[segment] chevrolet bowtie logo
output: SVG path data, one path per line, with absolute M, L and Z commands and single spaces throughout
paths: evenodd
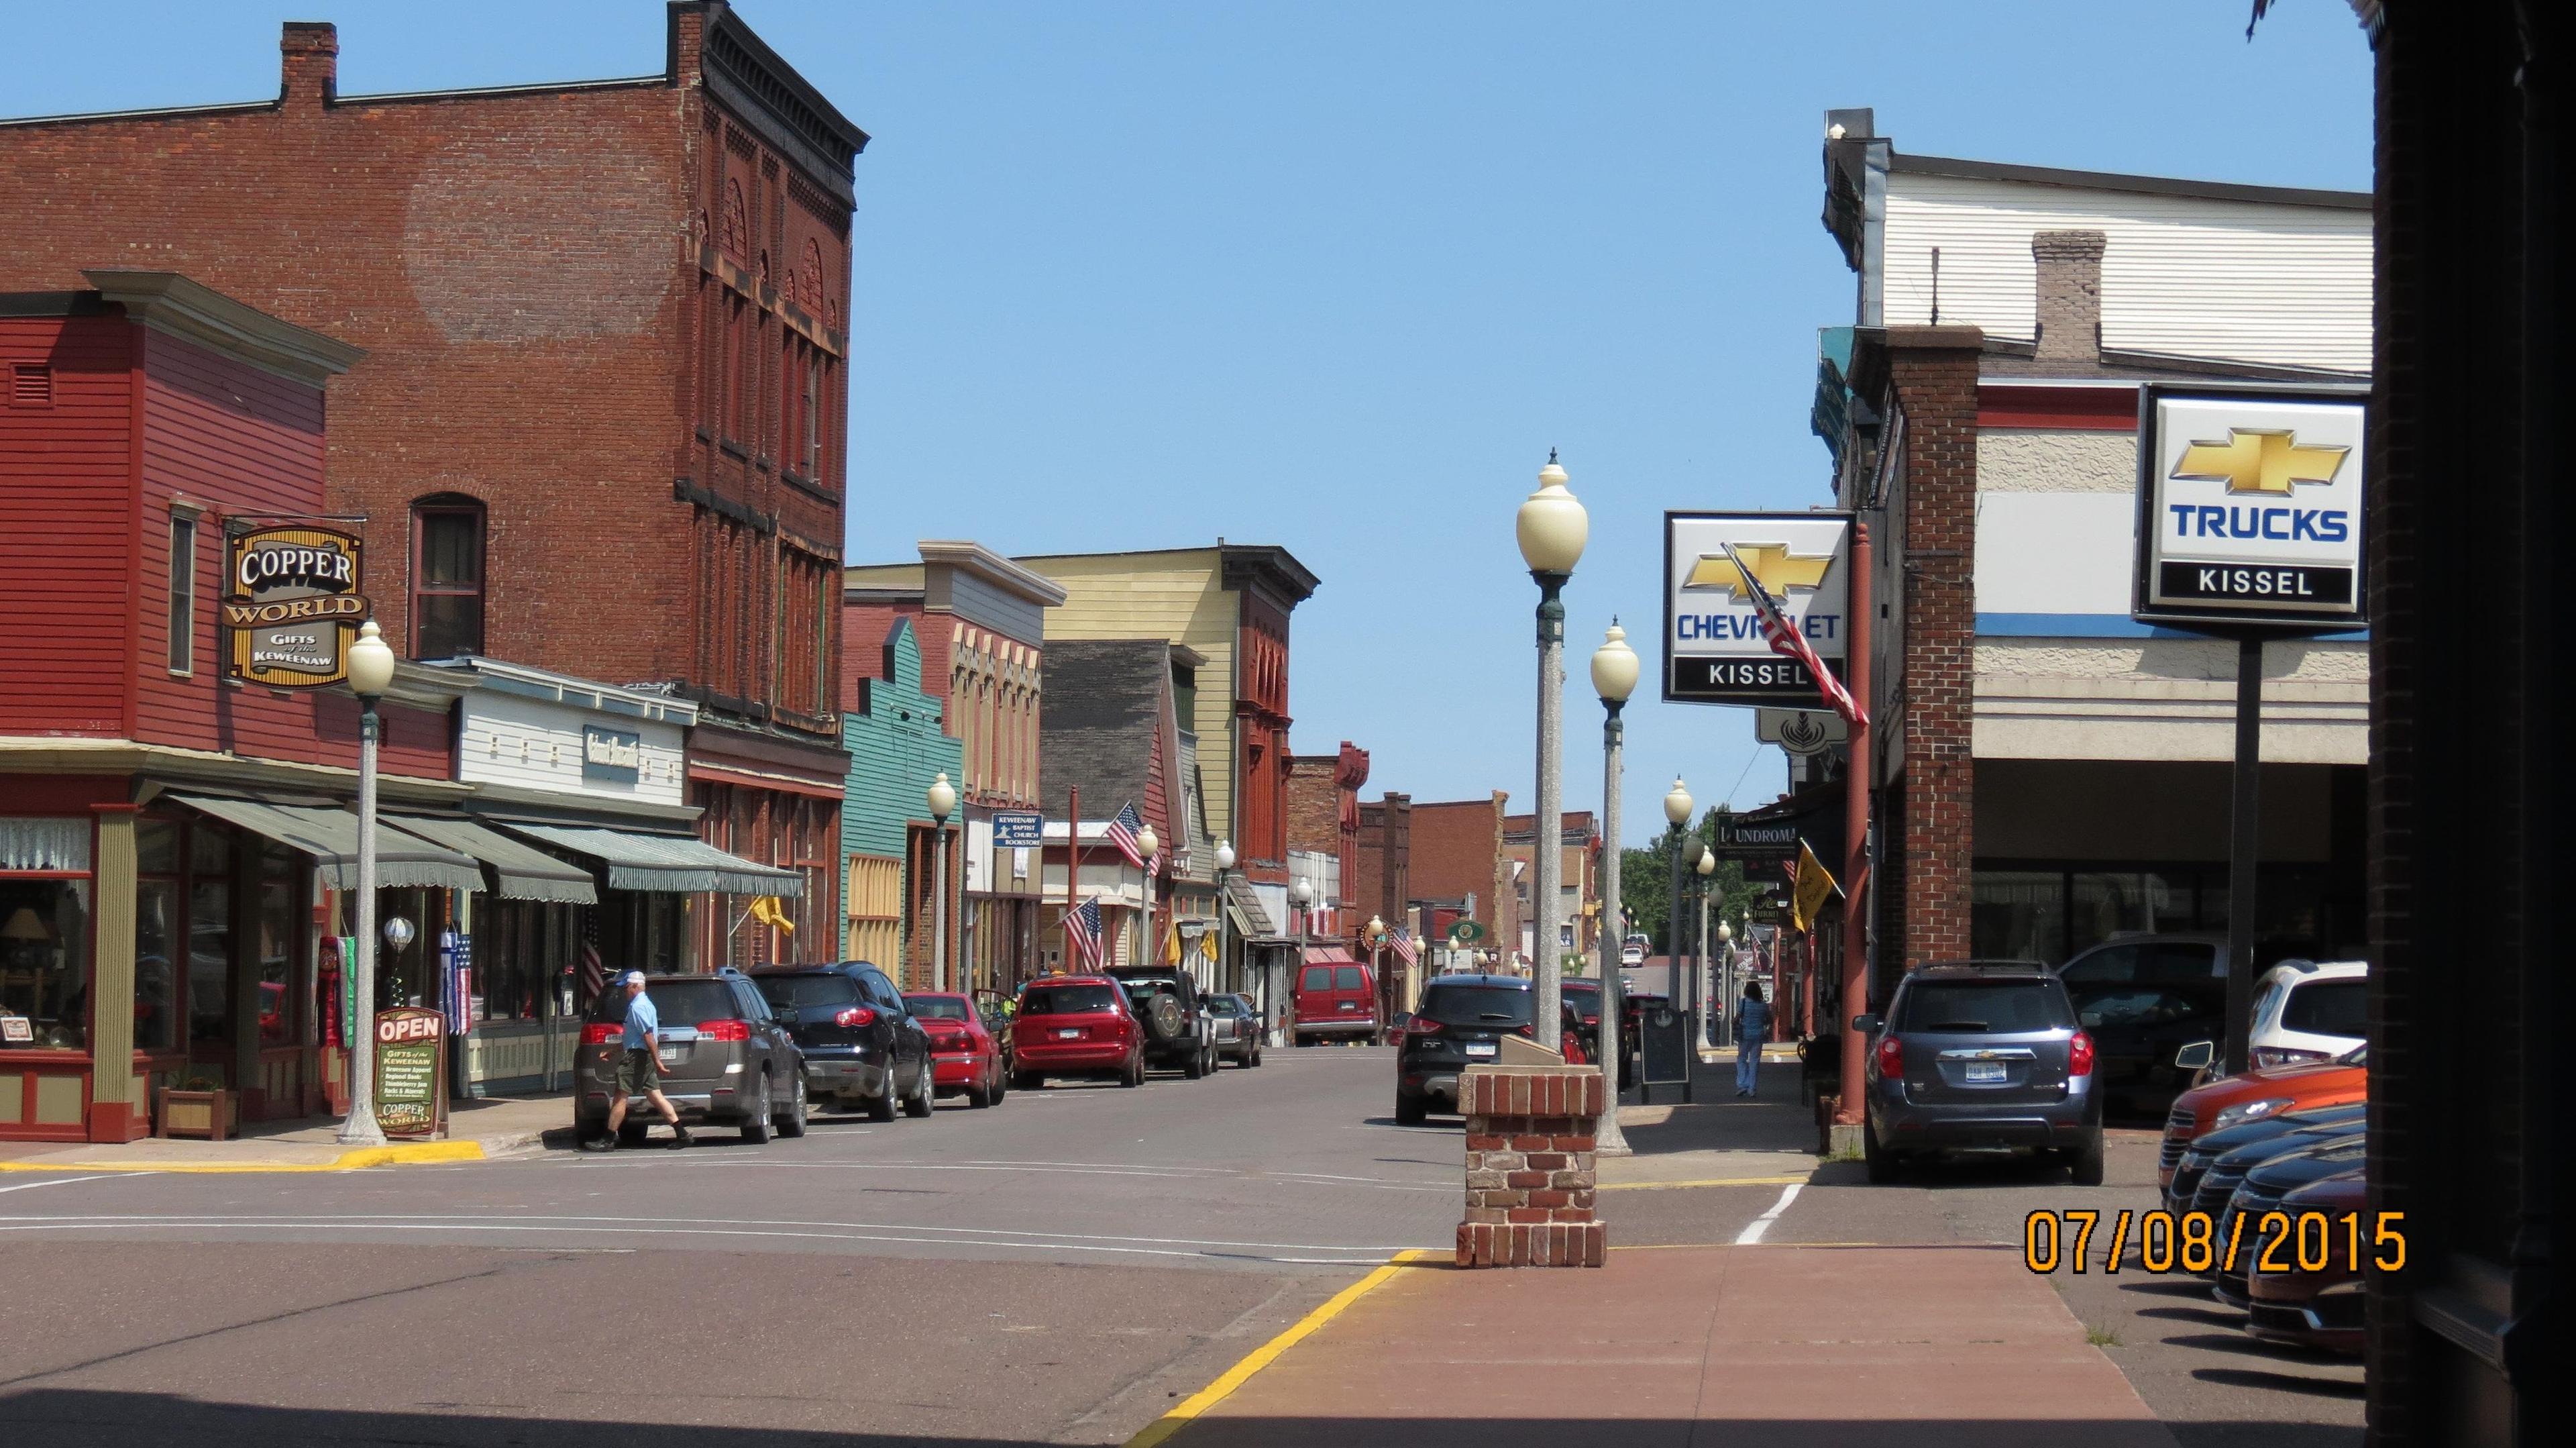
M 1765 590 L 1778 599 L 1790 588 L 1818 589 L 1832 561 L 1831 554 L 1809 558 L 1792 557 L 1784 544 L 1737 545 L 1736 549 Z M 1738 567 L 1722 553 L 1701 555 L 1683 586 L 1692 589 L 1715 588 L 1728 590 L 1736 600 L 1749 602 L 1752 596 Z
M 2188 446 L 2173 475 L 2177 479 L 2224 480 L 2229 494 L 2252 494 L 2288 497 L 2297 483 L 2323 483 L 2333 480 L 2349 450 L 2343 446 L 2299 445 L 2290 430 L 2231 429 L 2227 442 L 2196 441 Z

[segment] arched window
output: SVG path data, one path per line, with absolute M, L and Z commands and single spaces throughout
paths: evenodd
M 436 659 L 485 653 L 485 509 L 479 500 L 455 493 L 422 498 L 413 506 L 410 639 L 413 658 Z

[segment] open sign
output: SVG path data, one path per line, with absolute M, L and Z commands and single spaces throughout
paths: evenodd
M 381 1045 L 417 1041 L 435 1041 L 444 1034 L 445 1020 L 440 1012 L 407 1008 L 380 1012 L 376 1024 L 376 1038 Z

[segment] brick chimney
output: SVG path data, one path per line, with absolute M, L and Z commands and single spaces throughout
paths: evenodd
M 2100 313 L 2101 260 L 2106 246 L 2106 234 L 2097 230 L 2039 231 L 2032 236 L 2032 248 L 2037 274 L 2035 354 L 2038 360 L 2098 363 L 2101 350 Z
M 339 50 L 335 24 L 325 22 L 286 21 L 283 26 L 281 42 L 282 62 L 281 103 L 288 109 L 328 106 L 336 97 L 336 63 Z

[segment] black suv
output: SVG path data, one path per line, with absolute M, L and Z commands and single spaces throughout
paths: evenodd
M 752 972 L 751 979 L 786 1024 L 804 1055 L 804 1078 L 811 1094 L 847 1110 L 864 1109 L 873 1121 L 892 1122 L 899 1107 L 914 1117 L 930 1117 L 934 1108 L 934 1082 L 928 1033 L 913 1017 L 895 985 L 872 964 L 855 961 L 821 965 L 768 967 Z
M 656 975 L 644 987 L 657 1015 L 661 1088 L 683 1123 L 738 1124 L 745 1140 L 763 1144 L 773 1135 L 800 1136 L 806 1127 L 807 1097 L 798 1044 L 746 978 L 729 968 L 710 975 Z M 612 1100 L 628 1005 L 625 987 L 614 985 L 600 994 L 586 1017 L 576 1066 L 578 1135 L 586 1142 L 604 1134 Z M 649 1124 L 659 1118 L 648 1102 L 636 1101 L 620 1128 L 621 1145 L 641 1146 Z
M 1186 1078 L 1197 1079 L 1213 1074 L 1216 1068 L 1213 1020 L 1205 1000 L 1188 974 L 1167 966 L 1123 966 L 1102 972 L 1121 984 L 1143 1029 L 1147 1065 L 1179 1069 Z
M 1535 996 L 1530 980 L 1510 975 L 1450 974 L 1433 978 L 1404 1030 L 1397 1060 L 1396 1121 L 1402 1125 L 1422 1124 L 1435 1098 L 1443 1102 L 1445 1110 L 1455 1110 L 1460 1074 L 1467 1066 L 1495 1061 L 1502 1035 L 1534 1036 Z

